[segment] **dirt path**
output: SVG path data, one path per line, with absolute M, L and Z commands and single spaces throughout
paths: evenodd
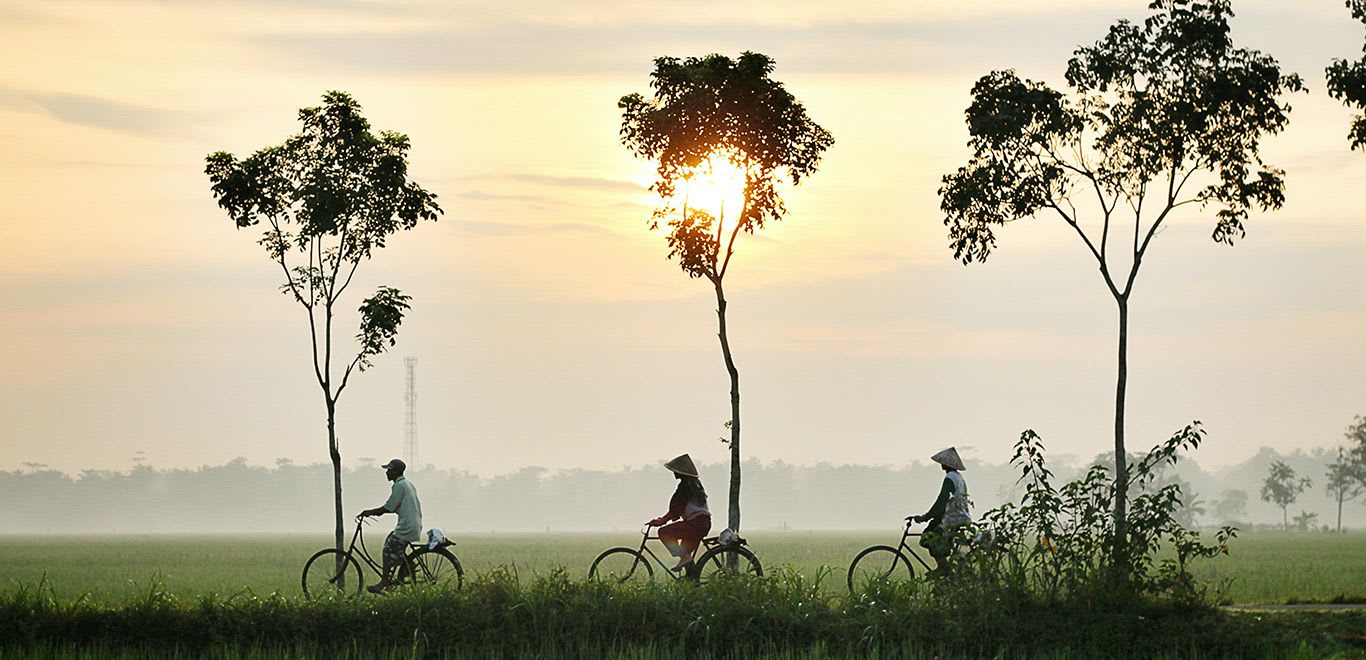
M 1246 612 L 1304 612 L 1308 611 L 1327 612 L 1357 611 L 1366 610 L 1366 603 L 1305 603 L 1303 604 L 1256 604 L 1223 606 L 1224 610 Z

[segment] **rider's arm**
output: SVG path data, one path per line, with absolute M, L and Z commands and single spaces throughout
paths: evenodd
M 660 525 L 682 517 L 687 504 L 687 498 L 680 488 L 673 496 L 670 501 L 669 510 L 663 515 L 651 521 L 651 524 Z
M 366 517 L 366 515 L 377 515 L 392 514 L 399 511 L 399 507 L 403 502 L 404 490 L 399 488 L 399 482 L 395 481 L 389 490 L 389 499 L 379 506 L 361 511 L 361 517 Z
M 939 494 L 936 500 L 928 512 L 922 516 L 923 519 L 930 520 L 942 518 L 944 514 L 947 503 L 954 491 L 953 481 L 946 476 L 944 480 Z

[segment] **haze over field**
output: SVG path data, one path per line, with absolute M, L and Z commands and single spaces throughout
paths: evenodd
M 726 378 L 716 346 L 712 293 L 665 261 L 663 239 L 643 228 L 652 207 L 649 164 L 633 160 L 617 139 L 619 96 L 646 88 L 652 57 L 756 50 L 777 59 L 777 74 L 837 140 L 809 185 L 786 192 L 790 216 L 743 246 L 730 280 L 730 333 L 744 381 L 746 455 L 770 461 L 904 466 L 952 443 L 991 463 L 1004 462 L 1021 429 L 1036 428 L 1054 452 L 1091 457 L 1110 447 L 1115 313 L 1088 257 L 1061 223 L 1033 220 L 1007 228 L 990 262 L 964 269 L 946 247 L 936 187 L 967 155 L 962 115 L 973 80 L 996 67 L 1059 84 L 1069 52 L 1100 37 L 1116 17 L 1143 17 L 1144 2 L 927 3 L 533 3 L 506 10 L 434 1 L 388 4 L 295 1 L 282 3 L 8 2 L 0 11 L 0 215 L 0 470 L 36 463 L 65 471 L 129 467 L 135 455 L 157 466 L 324 461 L 325 440 L 302 320 L 250 232 L 237 233 L 212 198 L 202 172 L 204 155 L 220 148 L 244 154 L 295 132 L 295 113 L 330 88 L 354 93 L 374 126 L 410 135 L 413 179 L 440 195 L 446 217 L 396 240 L 361 271 L 359 289 L 394 283 L 415 298 L 396 348 L 352 384 L 338 420 L 346 462 L 401 454 L 403 355 L 417 355 L 422 462 L 487 476 L 531 466 L 611 470 L 687 452 L 709 465 L 725 458 Z M 1338 0 L 1237 2 L 1234 38 L 1305 76 L 1311 93 L 1294 96 L 1289 130 L 1265 141 L 1267 161 L 1288 171 L 1285 207 L 1250 219 L 1247 238 L 1231 249 L 1208 240 L 1213 219 L 1188 206 L 1157 239 L 1132 302 L 1128 420 L 1131 451 L 1146 449 L 1193 419 L 1203 420 L 1211 438 L 1194 457 L 1206 467 L 1235 465 L 1267 446 L 1286 452 L 1331 446 L 1366 402 L 1366 224 L 1359 191 L 1366 189 L 1366 156 L 1346 149 L 1349 111 L 1323 93 L 1322 69 L 1331 59 L 1360 53 L 1361 31 Z

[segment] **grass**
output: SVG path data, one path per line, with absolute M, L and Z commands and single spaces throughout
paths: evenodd
M 73 599 L 85 594 L 96 603 L 115 604 L 140 597 L 156 579 L 171 594 L 186 599 L 209 593 L 227 596 L 239 593 L 297 595 L 302 564 L 313 551 L 330 544 L 326 536 L 212 536 L 86 537 L 0 537 L 0 593 L 20 582 L 34 584 L 45 577 L 58 598 Z M 1194 571 L 1199 578 L 1215 581 L 1232 580 L 1227 599 L 1236 604 L 1366 600 L 1366 534 L 1307 534 L 1259 532 L 1242 536 L 1233 542 L 1231 554 L 1196 564 Z M 458 535 L 456 550 L 468 574 L 484 573 L 502 565 L 525 577 L 562 566 L 571 577 L 583 576 L 595 555 L 610 546 L 639 544 L 639 535 L 628 533 L 481 534 Z M 895 544 L 900 534 L 891 532 L 759 532 L 747 535 L 767 570 L 785 565 L 813 580 L 829 567 L 820 585 L 833 592 L 843 589 L 845 568 L 859 549 L 875 543 Z M 370 536 L 370 547 L 377 549 L 382 538 L 377 534 Z
M 409 592 L 380 597 L 310 601 L 279 596 L 203 596 L 185 601 L 157 588 L 116 606 L 60 599 L 42 587 L 25 587 L 0 595 L 0 656 L 367 657 L 523 656 L 616 657 L 740 657 L 1129 656 L 1260 656 L 1315 657 L 1354 652 L 1366 627 L 1366 614 L 1232 614 L 1215 609 L 1136 601 L 1119 611 L 1105 611 L 1077 603 L 1042 607 L 1029 603 L 948 602 L 923 583 L 905 583 L 855 597 L 830 593 L 793 571 L 781 570 L 766 579 L 725 581 L 707 584 L 610 585 L 573 578 L 563 571 L 549 571 L 527 579 L 502 570 L 479 574 L 457 592 Z
M 1366 653 L 1366 612 L 1233 612 L 1141 602 L 1120 611 L 1100 611 L 1087 604 L 1045 607 L 1028 603 L 948 603 L 923 582 L 901 583 L 886 592 L 852 598 L 845 593 L 843 567 L 862 546 L 897 542 L 893 533 L 751 533 L 751 546 L 765 562 L 767 580 L 693 587 L 659 579 L 655 584 L 622 588 L 583 581 L 590 561 L 607 546 L 639 544 L 636 534 L 460 534 L 455 550 L 466 567 L 467 587 L 455 593 L 410 593 L 336 601 L 307 601 L 299 596 L 299 572 L 306 557 L 329 542 L 325 536 L 187 536 L 44 538 L 0 536 L 0 657 L 213 657 L 217 658 L 510 656 L 651 657 L 771 656 L 796 658 L 980 656 L 1230 656 L 1320 657 Z M 1284 534 L 1259 532 L 1236 539 L 1230 555 L 1195 566 L 1204 579 L 1232 579 L 1231 600 L 1238 603 L 1361 601 L 1366 594 L 1366 535 Z
M 1238 604 L 1304 602 L 1361 602 L 1366 599 L 1366 533 L 1341 534 L 1278 532 L 1256 532 L 1241 536 L 1232 543 L 1230 555 L 1199 562 L 1193 571 L 1197 578 L 1213 581 L 1233 579 L 1229 595 L 1231 601 Z

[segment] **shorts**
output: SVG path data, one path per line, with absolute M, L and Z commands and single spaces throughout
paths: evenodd
M 408 543 L 398 538 L 395 532 L 390 532 L 386 538 L 384 543 L 382 552 L 383 564 L 386 569 L 402 565 L 404 561 L 404 555 L 407 544 Z

